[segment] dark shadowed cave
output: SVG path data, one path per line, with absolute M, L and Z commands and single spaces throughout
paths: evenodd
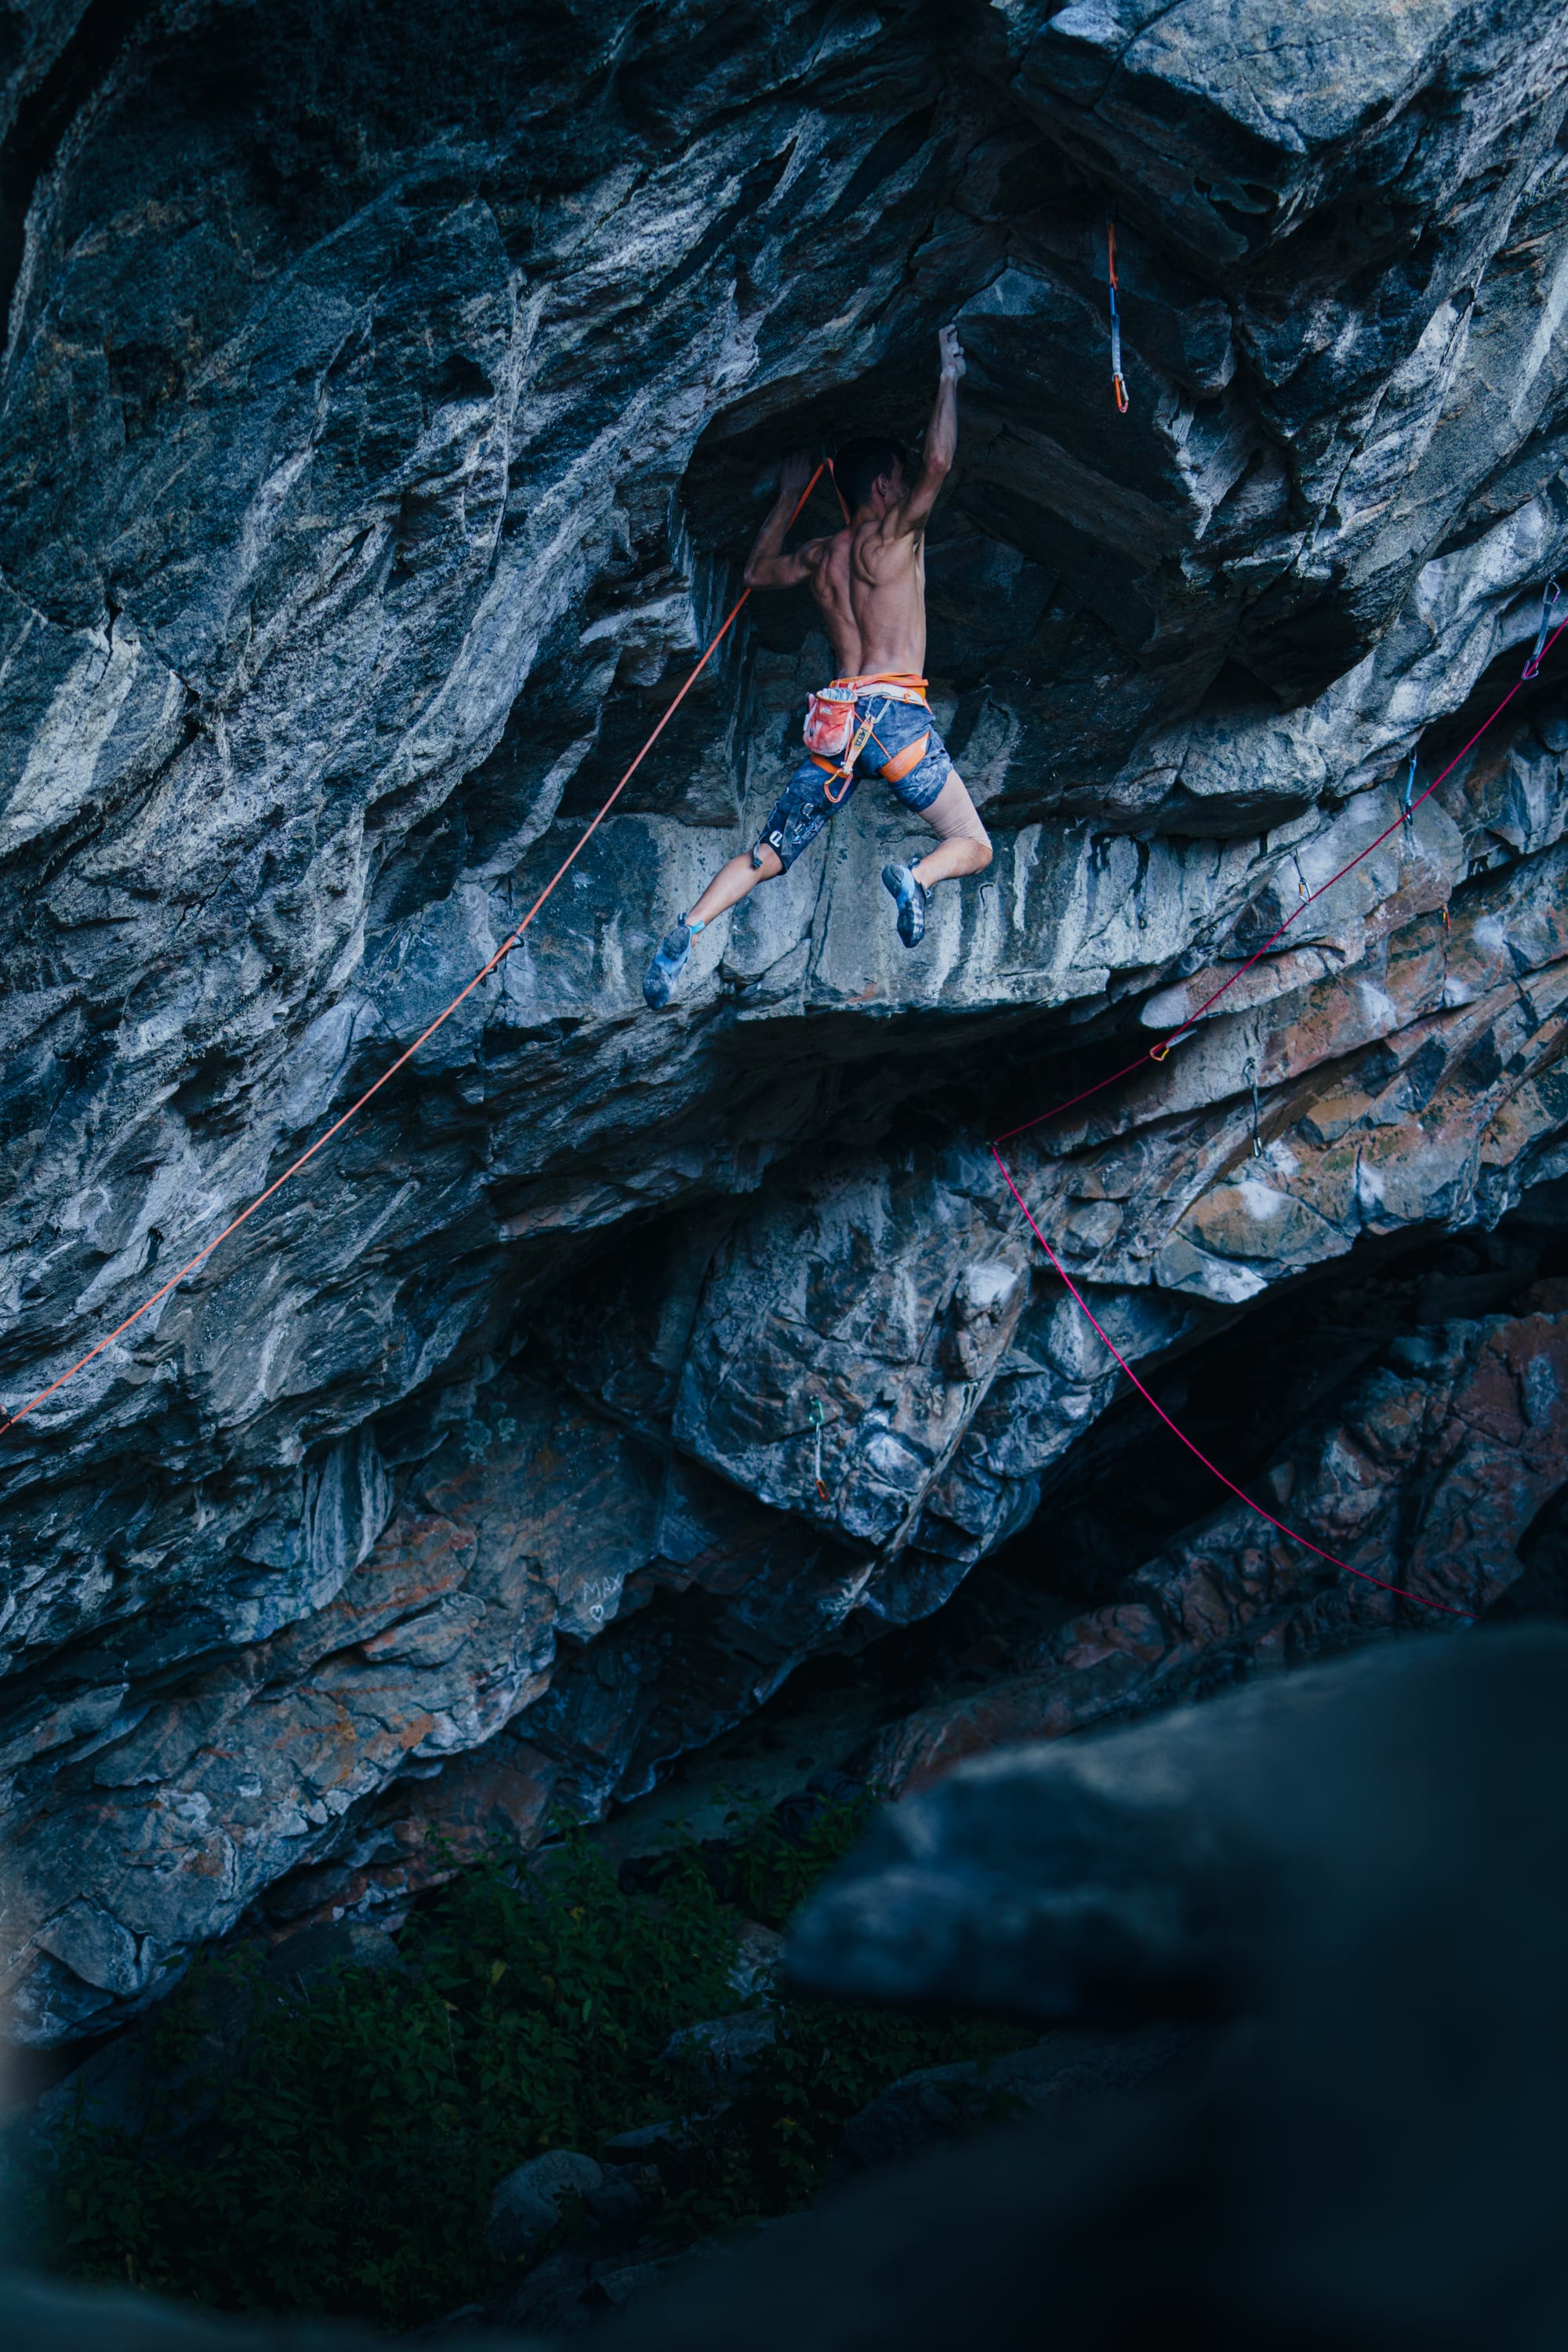
M 1568 1600 L 1567 650 L 1521 681 L 1568 543 L 1568 23 L 1552 0 L 886 0 L 452 1 L 16 0 L 0 20 L 0 1402 L 15 1413 L 273 1181 L 488 960 L 587 825 L 730 607 L 784 447 L 924 426 L 941 324 L 964 338 L 958 463 L 929 536 L 931 706 L 996 845 L 985 876 L 941 889 L 916 953 L 894 938 L 876 876 L 911 839 L 908 812 L 865 790 L 800 866 L 704 936 L 668 1013 L 642 1005 L 647 955 L 713 866 L 755 837 L 831 659 L 805 590 L 756 598 L 521 947 L 344 1134 L 153 1313 L 0 1437 L 1 1962 L 11 2042 L 48 2075 L 151 2017 L 202 1952 L 385 1929 L 499 1835 L 531 1851 L 562 1811 L 616 1830 L 806 1721 L 814 1766 L 901 1796 L 1007 1744 L 1134 1725 L 1339 1654 L 1562 1615 Z M 1194 1020 L 1179 1050 L 1007 1147 L 1011 1171 L 1100 1322 L 1197 1446 L 1360 1583 L 1227 1496 L 1129 1389 L 1030 1236 L 986 1145 Z M 1116 218 L 1128 414 L 1110 399 L 1105 233 Z M 1410 769 L 1432 797 L 1322 898 L 1310 897 L 1398 818 Z M 1302 908 L 1210 1014 L 1197 1008 Z

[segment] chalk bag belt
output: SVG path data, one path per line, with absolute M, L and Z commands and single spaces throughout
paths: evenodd
M 1130 407 L 1130 398 L 1121 366 L 1121 329 L 1119 312 L 1114 216 L 1107 222 L 1109 289 L 1112 390 L 1118 410 L 1124 415 Z
M 826 698 L 857 698 L 863 688 L 876 688 L 881 699 L 913 704 L 927 702 L 928 679 L 912 673 L 886 673 L 837 679 L 824 692 Z

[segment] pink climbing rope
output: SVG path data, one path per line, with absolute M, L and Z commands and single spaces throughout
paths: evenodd
M 1258 1516 L 1310 1552 L 1350 1575 L 1427 1609 L 1474 1622 L 1469 1612 L 1433 1600 L 1371 1574 L 1332 1555 L 1263 1508 L 1198 1448 L 1142 1383 L 1100 1324 L 1047 1240 L 994 1144 L 990 1147 L 1005 1179 L 1043 1250 L 1076 1303 L 1126 1377 L 1159 1418 L 1206 1470 Z
M 1315 890 L 1304 897 L 1276 930 L 1173 1030 L 1132 1062 L 1075 1096 L 993 1139 L 997 1143 L 1007 1141 L 1106 1089 L 1149 1060 L 1162 1061 L 1191 1033 L 1202 1018 L 1263 957 L 1306 910 L 1401 828 L 1448 777 L 1491 727 L 1526 683 L 1533 679 L 1544 659 L 1568 628 L 1568 620 L 1563 621 L 1502 699 L 1432 782 L 1383 832 Z
M 1129 1064 L 1050 1109 L 992 1139 L 990 1148 L 1007 1185 L 1051 1265 L 1127 1380 L 1171 1432 L 1215 1478 L 1265 1522 L 1344 1573 L 1435 1612 L 1474 1622 L 1471 1613 L 1381 1579 L 1331 1554 L 1255 1502 L 1189 1438 L 1141 1381 L 1100 1324 L 1052 1248 L 1003 1159 L 1000 1145 L 1067 1111 L 1142 1067 L 1149 1059 L 1161 1063 L 1206 1013 L 1275 943 L 1300 914 L 1405 824 L 1483 737 L 1526 683 L 1531 682 L 1568 626 L 1565 619 L 1548 637 L 1546 614 L 1557 601 L 1556 583 L 1552 583 L 1534 650 L 1519 679 L 1425 791 L 1403 808 L 1392 824 L 1299 905 L 1268 939 L 1168 1035 Z

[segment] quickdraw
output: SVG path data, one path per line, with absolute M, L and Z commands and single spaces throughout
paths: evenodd
M 1413 798 L 1417 770 L 1417 752 L 1413 749 L 1410 757 L 1409 766 L 1405 782 L 1402 815 L 1402 820 L 1407 837 L 1413 835 L 1415 808 Z
M 820 1500 L 826 1505 L 830 1500 L 829 1492 L 823 1475 L 822 1453 L 823 1430 L 825 1423 L 824 1409 L 820 1398 L 813 1398 L 812 1404 L 816 1432 L 814 1470 L 816 1489 Z
M 1113 394 L 1119 412 L 1125 415 L 1130 408 L 1130 398 L 1121 366 L 1121 328 L 1119 312 L 1114 215 L 1107 222 L 1109 303 L 1110 310 L 1111 376 Z
M 882 714 L 879 709 L 874 711 L 857 726 L 842 764 L 835 768 L 831 774 L 839 780 L 840 788 L 836 793 L 832 787 L 832 776 L 824 782 L 824 797 L 831 806 L 839 806 L 850 787 L 856 764 L 874 733 L 876 719 Z
M 1552 609 L 1559 599 L 1561 592 L 1559 580 L 1554 576 L 1543 585 L 1541 618 L 1533 647 L 1521 673 L 1521 679 L 1531 682 L 1537 676 L 1550 631 Z

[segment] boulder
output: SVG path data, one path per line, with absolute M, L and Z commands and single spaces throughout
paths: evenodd
M 1029 2049 L 985 2060 L 970 2060 L 916 2071 L 893 2083 L 847 2124 L 829 2177 L 829 2187 L 949 2141 L 963 2139 L 990 2126 L 1048 2110 L 1060 2101 L 1116 2095 L 1207 2053 L 1205 2030 L 1181 2021 L 1162 2020 L 1121 2032 L 1062 2028 Z
M 672 2035 L 662 2055 L 666 2059 L 682 2058 L 697 2062 L 703 2074 L 727 2084 L 742 2082 L 749 2073 L 757 2055 L 775 2042 L 777 2027 L 773 2011 L 764 2008 L 746 2010 L 683 2028 Z
M 603 2168 L 594 2158 L 572 2150 L 551 2150 L 517 2167 L 502 2179 L 494 2191 L 484 2234 L 487 2246 L 508 2260 L 526 2258 L 558 2227 L 572 2200 L 585 2210 L 606 2184 Z

